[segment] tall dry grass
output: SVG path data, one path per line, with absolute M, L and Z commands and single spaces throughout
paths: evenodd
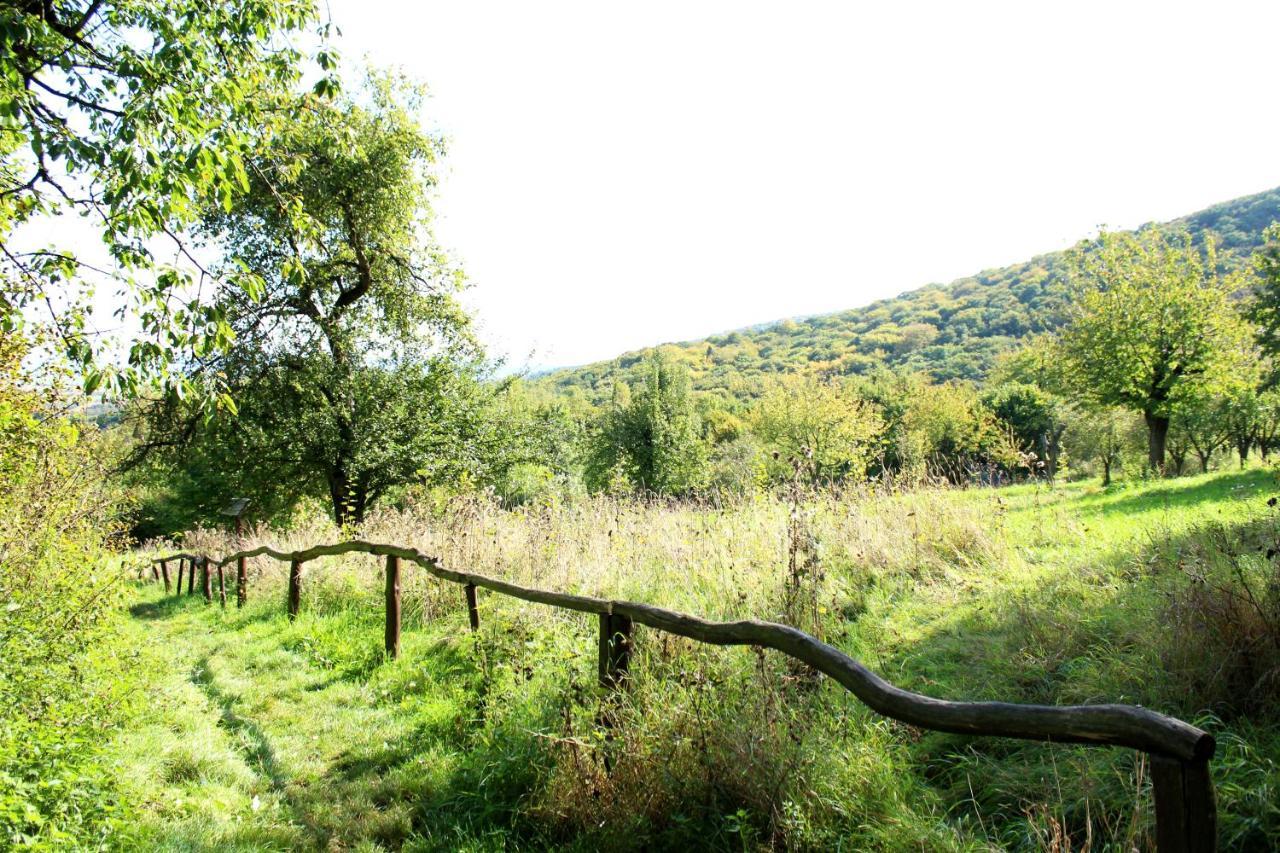
M 507 509 L 485 496 L 455 497 L 440 510 L 386 509 L 374 512 L 360 529 L 343 533 L 325 519 L 314 518 L 286 530 L 254 525 L 242 539 L 224 531 L 203 528 L 188 531 L 181 547 L 215 556 L 264 544 L 289 551 L 353 537 L 412 547 L 440 558 L 447 566 L 540 588 L 656 604 L 717 619 L 754 618 L 788 621 L 786 585 L 800 558 L 820 577 L 817 593 L 823 609 L 854 607 L 867 586 L 889 577 L 939 581 L 952 571 L 1004 558 L 1006 547 L 994 502 L 955 501 L 944 488 L 911 491 L 831 490 L 807 494 L 798 502 L 770 494 L 732 505 L 700 505 L 683 502 L 604 497 L 574 502 Z M 305 571 L 323 586 L 372 593 L 381 588 L 381 562 L 365 554 L 314 560 Z M 405 598 L 432 612 L 444 596 L 452 607 L 457 592 L 411 569 L 406 580 Z M 288 566 L 266 557 L 250 560 L 251 588 L 283 584 Z

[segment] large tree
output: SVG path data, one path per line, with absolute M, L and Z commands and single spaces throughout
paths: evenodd
M 227 488 L 248 488 L 259 471 L 271 471 L 263 486 L 282 498 L 318 492 L 327 498 L 337 523 L 360 522 L 368 508 L 393 487 L 413 481 L 437 482 L 455 477 L 472 462 L 466 436 L 477 434 L 482 390 L 477 384 L 478 352 L 469 333 L 468 318 L 454 299 L 463 279 L 430 238 L 430 196 L 440 141 L 423 132 L 413 117 L 419 93 L 402 81 L 374 75 L 359 95 L 309 109 L 252 163 L 250 190 L 227 210 L 208 217 L 204 233 L 224 248 L 226 265 L 249 270 L 264 281 L 262 294 L 231 293 L 222 307 L 236 337 L 227 355 L 214 353 L 189 365 L 191 373 L 221 373 L 239 404 L 239 418 L 212 423 L 171 397 L 150 409 L 151 436 L 142 449 L 168 448 L 177 460 L 214 458 L 231 479 Z
M 223 314 L 206 299 L 211 284 L 188 249 L 185 234 L 206 208 L 227 205 L 248 188 L 250 156 L 291 120 L 304 58 L 290 42 L 316 21 L 314 0 L 165 0 L 24 0 L 0 4 L 0 329 L 34 323 L 37 338 L 50 337 L 83 373 L 87 387 L 130 393 L 151 382 L 188 396 L 197 389 L 190 375 L 170 368 L 186 352 L 226 344 L 230 332 Z M 123 364 L 106 352 L 90 310 L 89 286 L 118 286 L 120 311 L 139 330 Z M 104 241 L 101 252 L 85 251 L 53 224 L 55 216 L 81 215 Z M 157 239 L 174 243 L 184 262 L 162 266 L 155 254 Z M 221 283 L 253 289 L 257 282 L 235 267 Z M 333 56 L 321 47 L 318 58 L 325 70 L 333 68 Z M 336 87 L 326 76 L 315 86 L 323 96 Z
M 1151 470 L 1164 471 L 1166 439 L 1172 408 L 1180 395 L 1195 389 L 1210 388 L 1249 368 L 1252 358 L 1249 333 L 1231 301 L 1241 286 L 1240 278 L 1220 272 L 1211 241 L 1201 250 L 1185 235 L 1169 237 L 1153 227 L 1137 233 L 1104 233 L 1097 241 L 1077 247 L 1069 259 L 1076 296 L 1060 341 L 1079 393 L 1097 405 L 1125 407 L 1142 413 L 1148 430 L 1148 463 Z

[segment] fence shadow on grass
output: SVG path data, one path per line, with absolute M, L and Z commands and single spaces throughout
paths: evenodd
M 185 597 L 171 596 L 166 596 L 157 600 L 140 602 L 130 606 L 128 611 L 132 617 L 142 620 L 150 621 L 169 618 L 195 605 L 194 599 L 189 600 Z

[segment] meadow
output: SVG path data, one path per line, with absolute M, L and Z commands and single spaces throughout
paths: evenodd
M 1153 844 L 1150 781 L 1143 757 L 1130 751 L 932 734 L 876 716 L 839 687 L 774 654 L 708 647 L 638 628 L 629 689 L 611 698 L 595 684 L 595 620 L 480 592 L 480 632 L 470 634 L 460 589 L 411 571 L 406 576 L 403 650 L 395 661 L 382 653 L 381 561 L 363 555 L 308 563 L 299 619 L 285 617 L 286 565 L 264 560 L 251 564 L 249 604 L 239 611 L 141 582 L 132 593 L 121 639 L 126 675 L 146 697 L 105 750 L 132 816 L 118 826 L 122 843 L 165 849 L 679 849 L 1145 849 Z M 507 510 L 475 497 L 370 516 L 360 535 L 438 553 L 446 564 L 546 588 L 651 602 L 715 618 L 756 617 L 788 622 L 820 635 L 901 686 L 939 697 L 1049 703 L 1127 702 L 1179 716 L 1214 732 L 1220 744 L 1214 762 L 1222 849 L 1257 849 L 1280 844 L 1280 729 L 1273 712 L 1280 666 L 1280 590 L 1271 559 L 1280 542 L 1280 515 L 1267 501 L 1280 490 L 1272 471 L 1253 468 L 1164 481 L 1019 485 L 1000 489 L 853 489 L 790 500 L 772 496 L 730 505 L 606 499 Z M 254 530 L 249 540 L 297 548 L 340 538 L 325 521 L 288 531 Z M 188 534 L 183 547 L 215 554 L 235 550 L 227 535 L 203 529 Z
M 803 200 L 772 207 L 787 223 L 760 232 L 788 263 L 721 274 L 737 248 L 616 227 L 637 194 L 607 191 L 627 158 L 571 159 L 560 169 L 487 169 L 495 194 L 445 212 L 449 140 L 479 140 L 465 116 L 505 116 L 500 101 L 436 113 L 433 93 L 412 72 L 348 50 L 329 4 L 302 0 L 46 0 L 0 7 L 0 849 L 683 850 L 1121 850 L 1212 846 L 1203 732 L 1173 747 L 1123 724 L 1157 717 L 1128 709 L 959 709 L 912 696 L 922 726 L 1136 744 L 1147 752 L 935 733 L 876 715 L 845 689 L 874 682 L 847 655 L 904 689 L 945 699 L 1054 704 L 1139 704 L 1211 731 L 1221 847 L 1280 850 L 1280 487 L 1272 461 L 1280 435 L 1280 189 L 1129 231 L 1091 230 L 1072 247 L 841 312 L 775 322 L 526 376 L 503 322 L 538 340 L 527 362 L 745 322 L 743 293 L 760 291 L 780 313 L 867 301 L 900 277 L 882 264 L 911 212 L 853 195 L 866 252 L 839 251 L 841 268 L 818 270 L 800 257 L 842 220 Z M 500 579 L 459 588 L 431 557 L 405 559 L 403 641 L 384 622 L 383 549 L 394 615 L 396 555 L 385 545 L 305 563 L 299 613 L 287 564 L 254 560 L 244 602 L 169 591 L 150 577 L 154 557 L 182 550 L 215 557 L 258 545 L 291 551 L 356 537 L 418 549 L 451 568 L 597 599 L 579 613 L 500 596 Z M 519 240 L 454 246 L 434 226 L 479 212 L 487 240 L 527 174 L 554 203 L 586 165 L 594 201 L 507 219 L 553 254 L 493 274 Z M 534 136 L 573 155 L 575 135 L 552 100 L 529 112 L 531 133 L 503 133 L 470 151 L 527 160 Z M 669 75 L 673 94 L 726 95 L 741 81 L 720 37 L 696 40 L 702 81 Z M 741 213 L 737 195 L 679 179 L 651 197 L 728 222 Z M 1005 239 L 978 217 L 916 272 L 929 276 Z M 715 108 L 691 130 L 763 146 L 756 161 L 778 163 L 779 132 L 744 134 Z M 608 252 L 584 267 L 578 214 L 644 250 Z M 609 678 L 610 636 L 635 622 L 629 677 Z M 572 37 L 563 57 L 607 74 L 597 39 Z M 679 111 L 649 123 L 678 147 L 692 128 Z M 1204 150 L 1158 181 L 1166 208 Z M 944 172 L 920 185 L 934 210 L 956 191 Z M 718 620 L 761 619 L 793 626 L 709 626 L 644 604 Z M 975 718 L 1052 718 L 1054 725 L 986 727 Z M 1139 221 L 1140 186 L 1111 182 L 1128 194 L 1125 220 Z M 231 537 L 228 504 L 261 525 Z M 1030 102 L 1019 98 L 965 114 L 1015 114 Z M 661 629 L 758 646 L 704 646 Z M 893 114 L 919 94 L 887 87 Z M 755 126 L 757 92 L 748 85 L 739 101 Z M 889 712 L 896 690 L 859 693 Z M 1043 219 L 1028 196 L 1024 225 Z

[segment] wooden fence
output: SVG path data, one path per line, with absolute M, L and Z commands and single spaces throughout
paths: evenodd
M 294 619 L 300 607 L 303 563 L 322 557 L 362 552 L 385 557 L 385 650 L 394 658 L 400 649 L 402 562 L 411 562 L 437 578 L 462 585 L 471 630 L 479 629 L 476 589 L 482 588 L 523 600 L 599 616 L 599 680 L 603 686 L 618 689 L 626 683 L 633 627 L 637 623 L 709 644 L 753 646 L 778 650 L 835 680 L 879 714 L 925 729 L 951 733 L 1134 748 L 1149 755 L 1156 812 L 1157 849 L 1163 853 L 1197 853 L 1216 849 L 1216 807 L 1209 763 L 1216 748 L 1213 735 L 1180 720 L 1132 705 L 1041 706 L 998 702 L 958 702 L 933 698 L 896 687 L 839 650 L 795 628 L 781 624 L 752 620 L 717 622 L 642 603 L 609 600 L 524 587 L 487 576 L 454 571 L 415 549 L 356 540 L 285 553 L 264 545 L 219 559 L 191 553 L 172 554 L 153 560 L 153 576 L 170 591 L 169 563 L 178 563 L 176 593 L 180 595 L 185 568 L 188 595 L 194 594 L 197 570 L 204 599 L 212 603 L 215 570 L 220 602 L 226 604 L 223 568 L 235 563 L 237 605 L 247 601 L 247 559 L 263 556 L 290 563 L 287 613 Z

